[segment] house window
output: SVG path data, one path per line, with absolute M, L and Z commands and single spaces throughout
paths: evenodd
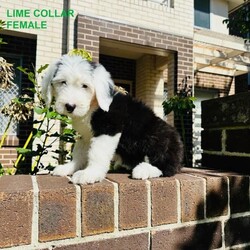
M 8 63 L 12 63 L 13 64 L 15 76 L 13 81 L 14 85 L 6 89 L 0 89 L 0 107 L 2 107 L 10 103 L 11 100 L 19 95 L 21 86 L 21 72 L 15 67 L 23 65 L 22 64 L 22 58 L 19 56 L 7 54 L 2 54 L 2 55 L 6 60 Z M 0 134 L 1 136 L 4 132 L 6 128 L 10 118 L 0 113 Z M 10 126 L 8 131 L 8 135 L 17 135 L 18 131 L 18 125 L 16 122 L 12 122 Z
M 194 11 L 195 13 L 194 18 L 194 22 L 195 26 L 201 27 L 204 28 L 210 29 L 210 0 L 194 0 Z

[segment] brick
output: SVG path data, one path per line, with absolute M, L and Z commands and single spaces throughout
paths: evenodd
M 125 174 L 110 174 L 106 177 L 112 181 L 118 183 L 119 187 L 119 229 L 123 230 L 126 229 L 131 229 L 135 228 L 146 227 L 148 223 L 148 202 L 146 182 L 141 180 L 134 180 L 129 178 L 129 175 Z
M 32 218 L 33 208 L 33 199 L 32 182 L 30 176 L 25 176 L 17 175 L 15 176 L 4 176 L 0 177 L 0 248 L 5 247 L 18 246 L 31 243 Z
M 69 179 L 65 178 L 53 176 L 38 176 L 37 179 L 39 190 L 39 241 L 42 242 L 61 239 L 70 238 L 76 237 L 76 190 L 74 185 L 69 183 Z
M 246 153 L 250 153 L 250 145 L 249 141 L 250 137 L 250 128 L 246 129 L 242 129 L 226 130 L 226 151 L 233 152 L 239 152 Z
M 186 249 L 211 249 L 220 248 L 222 245 L 222 231 L 220 222 L 211 222 L 213 223 L 198 224 L 194 226 L 190 226 L 173 229 L 157 231 L 152 231 L 152 238 L 151 243 L 152 241 L 151 249 L 158 250 L 164 250 L 169 249 L 173 250 Z
M 225 126 L 237 126 L 241 125 L 245 126 L 250 124 L 250 92 L 242 93 L 225 97 L 208 100 L 202 102 L 202 128 L 213 128 Z
M 207 176 L 206 179 L 206 183 L 207 187 L 206 192 L 206 214 L 208 218 L 213 217 L 215 217 L 228 214 L 228 191 L 227 178 L 225 177 Z
M 183 175 L 178 174 L 176 177 L 179 181 L 180 182 L 181 200 L 181 221 L 184 222 L 196 220 L 204 219 L 204 215 L 205 187 L 205 183 L 203 179 L 186 175 L 181 174 Z
M 232 82 L 233 81 L 232 77 L 213 74 L 201 72 L 199 72 L 195 74 L 195 79 L 194 77 L 195 82 L 195 86 L 209 88 L 215 88 L 219 90 L 219 94 L 222 95 L 228 95 L 228 87 Z
M 53 249 L 58 250 L 80 250 L 84 249 L 91 250 L 98 250 L 96 249 L 105 250 L 135 250 L 148 250 L 149 248 L 149 237 L 147 233 L 140 233 L 142 234 L 138 234 L 127 236 L 103 240 L 99 240 L 80 244 L 76 244 L 67 246 L 61 246 L 53 248 Z
M 222 130 L 203 130 L 201 133 L 201 146 L 203 150 L 210 150 L 221 151 L 222 149 Z
M 242 217 L 230 219 L 225 223 L 225 242 L 226 246 L 231 246 L 250 242 L 250 216 L 245 216 L 247 217 Z
M 83 185 L 82 188 L 82 236 L 90 235 L 108 232 L 114 232 L 114 189 L 113 184 L 106 181 L 100 183 L 96 183 L 92 185 Z
M 234 156 L 220 155 L 216 155 L 207 153 L 203 153 L 202 156 L 202 166 L 206 168 L 210 168 L 214 169 L 232 171 L 249 174 L 250 172 L 250 167 L 249 169 L 250 161 L 250 157 L 244 156 Z
M 176 223 L 178 219 L 177 200 L 177 184 L 175 179 L 173 178 L 159 178 L 150 180 L 151 182 L 151 195 L 152 203 L 151 207 L 152 211 L 152 226 L 155 226 L 165 224 Z
M 208 218 L 213 217 L 224 215 L 228 215 L 228 190 L 227 177 L 217 171 L 201 169 L 198 170 L 185 168 L 184 171 L 185 172 L 192 174 L 195 176 L 197 176 L 205 178 L 206 182 L 206 214 Z
M 230 194 L 230 205 L 231 213 L 237 213 L 250 211 L 250 200 L 249 202 L 250 197 L 249 178 L 249 176 L 239 176 L 236 175 L 232 176 L 228 176 L 229 180 Z

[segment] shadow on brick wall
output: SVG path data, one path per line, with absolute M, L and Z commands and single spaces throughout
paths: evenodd
M 194 226 L 188 236 L 185 228 L 180 229 L 180 236 L 183 235 L 187 239 L 182 241 L 178 248 L 183 250 L 192 249 L 210 249 L 230 247 L 242 244 L 247 244 L 241 248 L 244 249 L 250 249 L 250 218 L 249 211 L 250 213 L 249 190 L 249 176 L 230 175 L 227 177 L 225 176 L 211 175 L 206 176 L 207 189 L 206 200 L 205 202 L 200 202 L 196 209 L 197 218 L 201 209 L 205 208 L 206 220 L 205 222 L 201 222 Z M 209 182 L 211 178 L 215 178 L 217 183 L 220 181 L 220 185 L 216 186 L 214 190 L 207 191 L 210 189 Z

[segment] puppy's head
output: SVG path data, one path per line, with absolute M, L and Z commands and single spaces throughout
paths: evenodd
M 80 56 L 72 56 L 64 55 L 57 61 L 50 65 L 42 81 L 42 95 L 48 107 L 50 106 L 53 98 L 55 99 L 55 108 L 58 113 L 67 115 L 71 117 L 82 117 L 88 112 L 92 104 L 97 100 L 99 107 L 105 111 L 108 111 L 113 98 L 113 93 L 114 85 L 109 74 L 101 64 L 91 63 Z

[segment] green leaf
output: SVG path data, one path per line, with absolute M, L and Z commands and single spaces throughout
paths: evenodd
M 17 69 L 23 73 L 27 75 L 28 75 L 28 69 L 26 68 L 21 67 L 23 66 L 18 66 Z
M 40 67 L 37 71 L 38 74 L 42 73 L 49 65 L 50 64 L 46 64 L 41 66 Z
M 30 153 L 33 151 L 30 149 L 20 148 L 16 148 L 17 152 L 20 154 L 25 154 Z
M 46 118 L 48 119 L 52 119 L 53 117 L 53 119 L 57 117 L 58 115 L 59 114 L 55 111 L 48 111 L 46 114 Z
M 47 110 L 47 108 L 45 108 L 35 107 L 34 110 L 36 113 L 41 115 L 42 114 L 46 112 Z
M 74 130 L 69 128 L 65 128 L 63 131 L 63 134 L 75 134 Z

